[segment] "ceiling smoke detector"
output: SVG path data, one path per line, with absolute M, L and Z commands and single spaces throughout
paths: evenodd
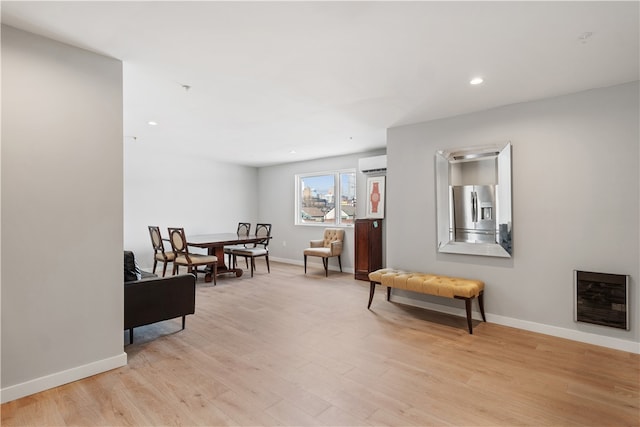
M 591 37 L 595 34 L 592 32 L 583 32 L 578 38 L 582 44 L 585 44 L 590 41 Z

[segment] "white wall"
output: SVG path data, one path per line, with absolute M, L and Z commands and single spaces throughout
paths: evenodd
M 226 232 L 235 232 L 238 222 L 256 223 L 258 193 L 256 168 L 221 163 L 209 158 L 180 156 L 179 144 L 168 152 L 155 148 L 152 141 L 146 141 L 127 139 L 125 143 L 124 158 L 124 248 L 133 251 L 141 268 L 150 270 L 153 263 L 153 252 L 148 229 L 149 224 L 160 226 L 163 237 L 168 238 L 167 227 L 184 227 L 187 234 Z M 171 249 L 167 242 L 166 249 Z
M 270 259 L 303 265 L 303 250 L 309 246 L 309 241 L 315 239 L 321 239 L 324 228 L 328 225 L 294 225 L 295 181 L 295 174 L 322 172 L 340 169 L 354 168 L 357 172 L 359 158 L 384 154 L 386 150 L 379 150 L 370 152 L 280 165 L 260 168 L 258 173 L 260 194 L 259 203 L 259 217 L 261 221 L 272 223 L 273 239 L 269 246 L 270 250 Z M 347 227 L 345 235 L 345 240 L 341 260 L 344 272 L 353 272 L 354 247 L 353 240 L 353 227 Z M 366 176 L 358 172 L 356 178 L 356 194 L 366 194 Z M 307 260 L 309 268 L 322 268 L 321 258 L 311 257 Z M 361 218 L 365 217 L 366 206 L 361 202 L 356 208 L 356 217 Z M 332 257 L 329 262 L 329 270 L 339 270 L 338 261 Z
M 122 225 L 122 66 L 121 62 L 2 25 L 2 135 L 1 158 L 2 189 L 1 354 L 1 382 L 3 402 L 126 364 L 126 355 L 123 351 Z
M 486 283 L 485 306 L 491 321 L 637 352 L 640 339 L 639 246 L 639 84 L 634 83 L 509 106 L 457 117 L 388 129 L 387 236 L 387 266 L 483 279 Z M 434 156 L 437 149 L 464 147 L 507 141 L 512 141 L 513 221 L 513 259 L 436 253 Z M 573 269 L 631 275 L 631 331 L 573 322 Z M 418 304 L 442 302 L 431 298 L 420 298 L 397 292 L 399 298 Z

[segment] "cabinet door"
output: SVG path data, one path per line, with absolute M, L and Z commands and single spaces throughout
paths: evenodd
M 354 266 L 356 279 L 363 280 L 368 280 L 369 259 L 368 246 L 369 248 L 368 239 L 369 235 L 368 233 L 369 223 L 358 219 L 355 224 L 355 259 Z
M 369 235 L 369 271 L 370 272 L 383 268 L 382 261 L 382 220 L 374 220 L 371 224 Z
M 374 271 L 382 267 L 382 224 L 381 220 L 375 219 L 361 219 L 356 221 L 355 226 L 355 259 L 354 261 L 355 279 L 368 281 L 368 276 L 369 272 Z

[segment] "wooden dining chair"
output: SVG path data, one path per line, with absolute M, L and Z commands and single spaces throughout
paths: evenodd
M 265 257 L 265 259 L 268 271 L 270 274 L 269 256 L 268 245 L 271 238 L 271 224 L 259 223 L 256 225 L 255 236 L 258 237 L 262 237 L 263 239 L 249 247 L 233 250 L 233 267 L 235 267 L 237 257 L 243 257 L 247 260 L 250 259 L 251 263 L 251 277 L 253 277 L 255 266 L 255 258 L 260 257 Z
M 167 264 L 174 261 L 175 255 L 173 251 L 166 252 L 164 248 L 164 244 L 161 235 L 159 226 L 150 226 L 148 227 L 154 251 L 154 259 L 153 268 L 152 272 L 155 274 L 158 261 L 163 262 L 163 266 L 162 277 L 165 277 L 166 274 Z
M 238 249 L 245 249 L 247 245 L 241 244 L 243 245 L 233 245 L 224 247 L 224 254 L 228 255 L 229 263 L 229 267 L 232 268 L 236 266 L 232 264 L 233 256 L 233 250 Z M 242 222 L 238 222 L 237 233 L 238 237 L 246 237 L 250 235 L 251 225 L 250 223 Z M 247 262 L 247 268 L 249 267 Z
M 218 258 L 212 255 L 194 254 L 189 252 L 188 245 L 183 228 L 168 228 L 170 242 L 175 255 L 175 258 L 173 262 L 173 275 L 177 274 L 179 266 L 186 266 L 188 269 L 188 273 L 191 273 L 197 276 L 198 271 L 197 266 L 210 266 L 212 270 L 214 286 L 216 285 L 217 267 Z

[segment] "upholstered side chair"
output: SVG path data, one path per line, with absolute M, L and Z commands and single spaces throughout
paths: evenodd
M 243 257 L 247 260 L 250 259 L 251 265 L 251 277 L 253 277 L 255 268 L 255 258 L 260 257 L 265 257 L 268 273 L 270 273 L 269 256 L 268 244 L 271 238 L 271 232 L 272 224 L 259 223 L 256 225 L 255 236 L 263 238 L 262 240 L 256 243 L 251 247 L 241 248 L 233 250 L 233 267 L 235 267 L 237 257 Z
M 183 228 L 168 228 L 169 236 L 172 248 L 175 254 L 175 258 L 173 262 L 173 275 L 177 274 L 179 266 L 187 266 L 188 272 L 197 276 L 198 271 L 197 266 L 208 266 L 212 268 L 212 271 L 214 286 L 216 285 L 217 267 L 218 258 L 212 255 L 194 254 L 189 252 L 184 230 Z
M 342 272 L 341 259 L 341 254 L 343 246 L 344 236 L 344 230 L 339 228 L 328 228 L 324 230 L 323 240 L 310 240 L 310 247 L 304 250 L 304 263 L 305 275 L 307 271 L 307 257 L 312 256 L 321 257 L 326 277 L 328 277 L 328 261 L 330 257 L 337 257 L 341 273 Z
M 162 277 L 165 277 L 166 273 L 167 265 L 169 262 L 173 262 L 175 258 L 174 252 L 165 252 L 164 245 L 160 232 L 160 228 L 157 226 L 150 226 L 148 227 L 154 251 L 154 259 L 153 268 L 152 272 L 155 274 L 157 266 L 158 261 L 163 262 L 163 266 Z
M 224 246 L 224 254 L 228 255 L 229 264 L 228 262 L 229 268 L 235 268 L 235 265 L 233 265 L 233 251 L 237 249 L 245 249 L 247 246 L 244 244 L 240 245 Z M 250 235 L 251 225 L 250 223 L 241 222 L 238 223 L 237 232 L 238 237 L 247 237 Z M 246 266 L 249 267 L 247 259 L 244 259 L 247 261 Z

